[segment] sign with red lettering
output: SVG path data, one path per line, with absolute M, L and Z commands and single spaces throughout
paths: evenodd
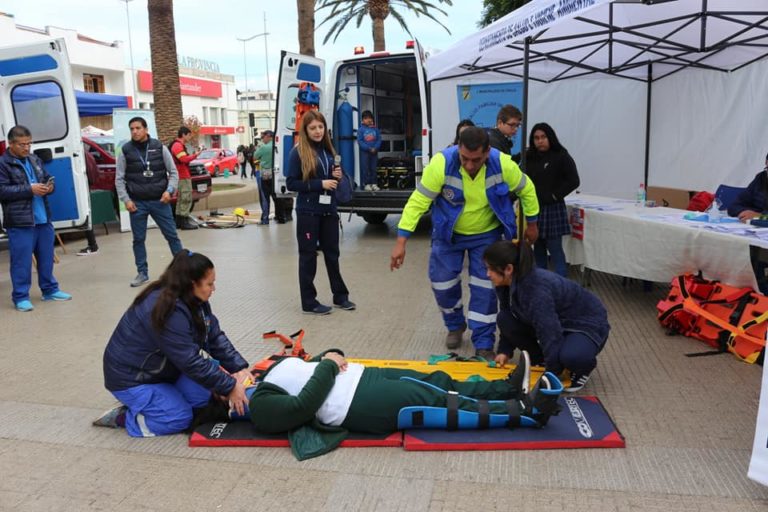
M 222 98 L 222 86 L 220 82 L 188 77 L 179 77 L 180 91 L 182 95 L 215 98 Z M 153 92 L 152 73 L 145 71 L 138 71 L 138 89 L 143 92 Z
M 585 214 L 584 209 L 580 208 L 572 207 L 570 211 L 569 219 L 571 227 L 571 235 L 574 239 L 583 240 L 584 238 L 584 230 Z
M 229 135 L 235 133 L 235 128 L 227 126 L 201 126 L 199 133 L 203 135 Z

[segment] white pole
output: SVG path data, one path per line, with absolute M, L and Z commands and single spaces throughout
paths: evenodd
M 268 105 L 268 109 L 269 129 L 274 129 L 274 124 L 272 120 L 272 108 L 271 95 L 269 75 L 268 54 L 267 38 L 268 32 L 267 34 L 266 12 L 263 13 L 264 29 L 265 60 L 266 72 L 267 87 Z
M 138 108 L 136 97 L 136 91 L 135 78 L 136 70 L 134 64 L 132 45 L 131 29 L 130 22 L 130 18 L 128 4 L 131 0 L 118 0 L 124 2 L 125 2 L 126 10 L 127 23 L 129 44 L 129 49 L 131 68 L 131 76 L 132 92 L 131 96 L 133 105 L 133 108 Z
M 247 60 L 245 56 L 246 51 L 245 48 L 245 42 L 255 39 L 253 38 L 264 36 L 265 38 L 265 50 L 266 48 L 266 36 L 269 35 L 266 31 L 263 33 L 257 34 L 247 38 L 235 38 L 239 41 L 242 41 L 244 45 L 244 60 Z M 253 133 L 250 126 L 248 122 L 249 144 L 253 142 Z M 247 95 L 246 98 L 246 102 L 248 114 L 250 114 L 249 103 L 249 96 Z M 247 64 L 245 64 L 246 70 L 246 94 L 248 95 L 247 89 Z M 264 22 L 266 28 L 266 16 Z M 271 101 L 270 103 L 270 109 L 271 107 Z M 267 78 L 268 81 L 268 75 Z

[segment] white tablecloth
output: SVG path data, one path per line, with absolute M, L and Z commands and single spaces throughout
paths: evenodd
M 702 271 L 705 278 L 720 280 L 728 285 L 757 287 L 749 256 L 750 244 L 768 249 L 768 241 L 752 236 L 711 231 L 713 224 L 683 220 L 688 211 L 662 207 L 642 208 L 630 201 L 580 194 L 575 194 L 566 199 L 569 208 L 584 208 L 583 241 L 566 235 L 563 240 L 568 262 L 598 271 L 634 278 L 658 282 L 668 282 L 675 276 L 688 272 Z M 722 229 L 742 230 L 747 226 L 735 223 L 717 224 Z

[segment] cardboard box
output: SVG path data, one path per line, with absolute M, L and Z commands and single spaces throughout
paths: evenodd
M 669 188 L 652 186 L 648 186 L 647 191 L 647 200 L 653 200 L 656 202 L 656 206 L 663 206 L 685 210 L 687 208 L 690 198 L 694 192 L 680 189 Z

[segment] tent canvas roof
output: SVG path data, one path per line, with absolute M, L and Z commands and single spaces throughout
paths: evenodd
M 429 59 L 427 63 L 428 80 L 437 80 L 478 73 L 491 72 L 498 76 L 523 77 L 524 41 L 530 37 L 529 77 L 533 80 L 548 82 L 583 76 L 610 75 L 645 81 L 649 75 L 648 63 L 652 63 L 652 79 L 656 80 L 690 67 L 723 71 L 732 71 L 768 56 L 768 2 L 761 0 L 535 0 Z

